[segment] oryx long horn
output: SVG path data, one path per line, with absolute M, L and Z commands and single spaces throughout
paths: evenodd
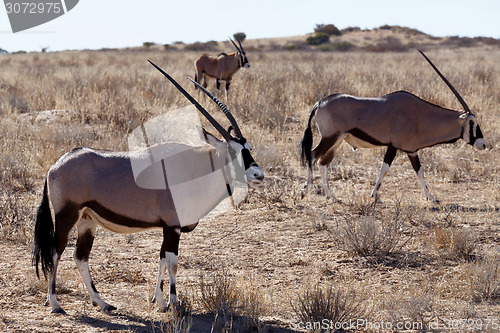
M 230 37 L 228 37 L 234 46 L 236 48 L 238 52 L 243 53 L 242 49 L 238 48 L 238 47 Z M 241 47 L 241 42 L 240 44 L 239 39 L 237 39 L 237 40 Z
M 470 109 L 464 100 L 458 92 L 452 85 L 437 68 L 431 61 L 424 53 L 423 51 L 419 50 L 418 50 L 422 55 L 428 62 L 436 72 L 453 92 L 467 113 L 471 113 Z
M 186 91 L 169 75 L 159 67 L 149 60 L 148 60 L 151 64 L 165 76 L 193 105 L 203 114 L 216 130 L 223 136 L 225 140 L 229 142 L 231 138 L 230 134 L 202 107 L 190 94 Z
M 245 53 L 245 52 L 239 39 L 240 38 L 236 38 L 237 41 L 239 45 L 241 52 L 241 53 Z
M 206 94 L 216 103 L 226 116 L 230 122 L 233 127 L 237 137 L 240 138 L 242 137 L 242 134 L 236 121 L 230 112 L 225 105 L 221 102 L 212 94 L 204 87 L 190 77 L 187 78 L 190 80 L 199 88 Z

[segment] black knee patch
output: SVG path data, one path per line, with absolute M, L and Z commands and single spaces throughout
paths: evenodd
M 171 284 L 170 287 L 170 294 L 176 295 L 176 286 L 175 284 Z

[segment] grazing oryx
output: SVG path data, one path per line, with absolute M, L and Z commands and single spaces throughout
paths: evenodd
M 216 79 L 217 94 L 220 92 L 220 81 L 222 80 L 226 81 L 225 90 L 226 98 L 233 75 L 242 67 L 249 68 L 250 66 L 244 50 L 239 39 L 237 39 L 239 47 L 230 39 L 237 51 L 231 54 L 221 53 L 217 56 L 211 56 L 205 53 L 200 56 L 195 62 L 195 81 L 202 84 L 206 89 L 207 85 L 206 76 Z
M 195 228 L 199 219 L 207 214 L 225 198 L 231 196 L 230 187 L 235 178 L 232 173 L 227 172 L 228 159 L 237 155 L 242 170 L 240 180 L 244 184 L 259 185 L 265 176 L 251 156 L 248 145 L 231 113 L 210 93 L 201 87 L 222 109 L 232 125 L 236 136 L 234 137 L 212 118 L 205 109 L 165 72 L 151 63 L 169 79 L 196 107 L 225 139 L 225 142 L 203 130 L 209 144 L 201 147 L 183 149 L 183 159 L 174 159 L 169 162 L 163 159 L 157 164 L 160 175 L 173 171 L 186 179 L 199 179 L 202 175 L 213 172 L 224 175 L 225 182 L 207 180 L 183 197 L 184 201 L 189 200 L 189 212 L 193 222 L 181 224 L 178 210 L 173 200 L 173 184 L 166 180 L 164 189 L 149 189 L 138 186 L 133 174 L 132 161 L 149 161 L 150 151 L 171 150 L 182 144 L 166 143 L 131 152 L 117 152 L 83 148 L 77 148 L 61 157 L 50 169 L 45 181 L 42 200 L 37 213 L 34 237 L 33 263 L 39 276 L 39 264 L 48 281 L 48 297 L 46 305 L 50 304 L 53 313 L 65 313 L 56 297 L 56 274 L 59 261 L 68 241 L 69 233 L 76 224 L 78 232 L 74 257 L 93 304 L 105 311 L 117 309 L 100 298 L 90 275 L 88 261 L 97 225 L 118 233 L 133 233 L 152 228 L 163 228 L 163 238 L 159 262 L 159 273 L 153 300 L 158 302 L 159 311 L 166 311 L 169 306 L 177 303 L 175 281 L 178 258 L 178 248 L 181 232 L 189 232 Z M 168 268 L 170 297 L 168 303 L 163 299 L 164 270 Z M 50 205 L 55 213 L 53 222 Z
M 371 194 L 375 199 L 383 178 L 387 172 L 398 150 L 406 152 L 421 183 L 427 199 L 437 202 L 427 189 L 418 155 L 418 151 L 423 148 L 445 143 L 452 143 L 461 138 L 466 142 L 480 149 L 485 149 L 486 144 L 476 118 L 471 112 L 468 106 L 457 91 L 426 56 L 423 52 L 419 51 L 453 92 L 466 111 L 459 111 L 451 110 L 430 103 L 419 98 L 408 92 L 402 91 L 394 92 L 379 98 L 364 98 L 341 94 L 335 94 L 321 100 L 315 104 L 309 118 L 307 127 L 302 140 L 302 162 L 308 166 L 308 175 L 307 184 L 303 194 L 305 195 L 312 183 L 312 166 L 315 161 L 319 160 L 320 167 L 325 193 L 328 199 L 332 197 L 327 178 L 327 169 L 334 156 L 335 151 L 343 139 L 354 147 L 367 148 L 388 146 L 378 180 Z M 321 135 L 321 142 L 311 151 L 313 140 L 311 126 L 311 122 L 314 115 Z

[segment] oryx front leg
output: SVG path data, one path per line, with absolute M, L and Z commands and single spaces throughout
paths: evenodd
M 415 171 L 416 172 L 427 199 L 435 203 L 438 203 L 439 201 L 429 193 L 424 177 L 424 173 L 419 160 L 418 153 L 416 152 L 414 153 L 408 153 L 408 156 L 412 164 L 412 166 Z
M 78 236 L 74 254 L 74 258 L 83 281 L 91 299 L 92 305 L 100 307 L 102 311 L 111 311 L 116 310 L 116 307 L 105 302 L 100 296 L 95 286 L 91 277 L 88 263 L 90 252 L 92 248 L 96 229 L 96 225 L 91 219 L 81 219 L 78 225 Z
M 220 78 L 216 78 L 216 94 L 219 94 L 220 92 L 221 79 Z
M 225 88 L 225 92 L 226 102 L 228 98 L 229 88 L 231 83 L 231 79 L 227 79 L 226 81 Z
M 175 279 L 177 271 L 178 255 L 178 247 L 180 235 L 180 228 L 167 227 L 164 228 L 164 239 L 160 255 L 159 266 L 159 270 L 157 283 L 152 301 L 153 302 L 158 302 L 158 307 L 160 312 L 164 312 L 172 305 L 176 306 L 177 302 Z M 169 303 L 165 302 L 163 295 L 163 288 L 165 276 L 165 270 L 168 269 L 169 279 Z
M 382 181 L 384 177 L 387 173 L 396 155 L 397 149 L 391 145 L 389 145 L 386 152 L 382 166 L 380 172 L 379 177 L 372 191 L 371 195 L 377 202 L 378 198 L 377 193 L 381 185 Z

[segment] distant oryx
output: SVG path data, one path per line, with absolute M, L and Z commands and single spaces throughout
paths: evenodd
M 427 199 L 437 202 L 427 189 L 418 155 L 418 151 L 423 148 L 445 143 L 452 143 L 461 138 L 466 142 L 480 149 L 485 149 L 486 144 L 476 118 L 471 112 L 468 106 L 457 91 L 426 56 L 421 50 L 420 52 L 457 97 L 465 111 L 457 111 L 444 108 L 425 101 L 408 92 L 402 91 L 394 92 L 379 98 L 368 98 L 356 97 L 344 94 L 335 94 L 321 100 L 315 104 L 309 118 L 307 127 L 302 140 L 302 162 L 308 166 L 308 175 L 307 184 L 303 194 L 305 195 L 312 183 L 312 166 L 315 161 L 319 160 L 320 167 L 325 193 L 328 199 L 332 197 L 327 178 L 327 169 L 334 156 L 335 151 L 343 139 L 353 147 L 368 148 L 388 146 L 379 176 L 371 195 L 376 199 L 378 189 L 394 158 L 398 149 L 406 152 L 421 183 Z M 314 116 L 321 135 L 321 142 L 311 151 L 313 141 L 311 123 Z
M 229 89 L 233 74 L 234 75 L 241 67 L 249 68 L 250 66 L 244 50 L 239 39 L 237 39 L 239 47 L 230 39 L 237 51 L 229 54 L 221 53 L 216 56 L 211 56 L 205 53 L 200 56 L 195 62 L 195 81 L 201 84 L 206 88 L 207 86 L 206 76 L 216 79 L 217 94 L 220 92 L 220 81 L 222 80 L 226 81 L 225 89 L 226 99 Z
M 228 158 L 237 154 L 241 159 L 242 181 L 252 185 L 260 185 L 265 175 L 251 156 L 248 145 L 231 113 L 209 92 L 202 88 L 221 108 L 231 123 L 236 137 L 231 136 L 206 110 L 166 73 L 151 63 L 169 79 L 196 107 L 223 137 L 225 142 L 203 130 L 205 136 L 210 144 L 183 151 L 184 163 L 171 163 L 172 170 L 187 178 L 215 170 L 224 174 L 225 184 L 207 181 L 186 199 L 191 203 L 190 214 L 196 214 L 193 223 L 181 226 L 173 200 L 172 185 L 160 190 L 139 187 L 135 181 L 131 164 L 132 160 L 148 159 L 148 149 L 130 152 L 119 152 L 82 148 L 78 148 L 62 156 L 50 169 L 45 181 L 42 200 L 37 213 L 34 237 L 33 260 L 38 276 L 40 263 L 44 275 L 48 277 L 48 297 L 46 305 L 50 305 L 53 313 L 65 313 L 56 297 L 56 274 L 59 261 L 68 241 L 69 234 L 76 224 L 78 233 L 74 257 L 93 304 L 105 311 L 117 309 L 101 298 L 95 287 L 90 275 L 88 261 L 97 225 L 118 233 L 133 233 L 152 228 L 163 228 L 163 241 L 160 254 L 158 279 L 153 299 L 157 302 L 160 311 L 165 311 L 172 304 L 177 303 L 175 281 L 178 258 L 178 247 L 181 232 L 190 232 L 197 226 L 199 217 L 209 212 L 228 195 L 231 178 L 226 169 Z M 168 304 L 163 297 L 164 269 L 168 269 L 170 298 Z M 176 148 L 177 143 L 166 143 L 148 147 L 157 151 Z M 168 164 L 161 159 L 163 173 L 170 171 Z M 55 214 L 53 222 L 50 204 Z

